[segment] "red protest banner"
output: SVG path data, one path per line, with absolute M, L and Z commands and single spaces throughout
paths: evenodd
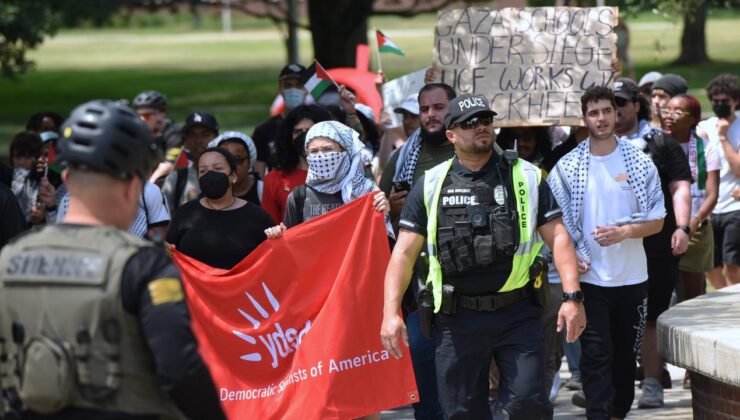
M 389 253 L 383 216 L 372 209 L 372 197 L 368 195 L 325 215 L 286 231 L 282 239 L 267 241 L 231 270 L 214 269 L 177 252 L 173 256 L 181 270 L 191 313 L 193 329 L 199 341 L 200 351 L 214 378 L 225 413 L 233 419 L 350 419 L 419 401 L 408 351 L 398 361 L 383 349 L 378 335 L 382 321 L 383 281 Z

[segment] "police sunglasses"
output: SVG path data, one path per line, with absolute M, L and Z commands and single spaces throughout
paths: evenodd
M 494 118 L 490 117 L 474 117 L 467 120 L 454 124 L 452 128 L 460 126 L 459 127 L 466 130 L 475 128 L 479 123 L 484 126 L 488 126 L 492 124 Z

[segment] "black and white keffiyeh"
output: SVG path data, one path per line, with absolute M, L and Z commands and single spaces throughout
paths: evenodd
M 400 149 L 396 163 L 395 171 L 393 179 L 393 182 L 408 182 L 411 186 L 422 144 L 421 129 L 416 129 Z
M 357 132 L 341 123 L 334 121 L 325 121 L 316 124 L 310 128 L 306 136 L 305 147 L 308 147 L 309 142 L 314 138 L 321 137 L 327 138 L 339 144 L 345 150 L 339 154 L 344 156 L 326 154 L 326 158 L 316 158 L 308 157 L 309 166 L 306 184 L 323 193 L 333 194 L 341 190 L 342 198 L 345 204 L 370 192 L 378 189 L 373 181 L 365 177 L 361 153 L 364 145 L 360 140 Z M 327 172 L 335 169 L 333 178 L 327 179 Z
M 555 197 L 563 212 L 563 221 L 574 243 L 576 250 L 580 257 L 590 263 L 590 253 L 585 234 L 582 229 L 584 196 L 587 190 L 590 157 L 589 138 L 575 149 L 559 160 L 556 166 L 550 173 L 547 181 Z M 656 168 L 650 158 L 627 140 L 617 140 L 617 148 L 623 159 L 628 176 L 628 182 L 634 190 L 638 203 L 638 212 L 618 220 L 609 221 L 608 226 L 644 223 L 665 218 L 666 214 L 659 176 Z

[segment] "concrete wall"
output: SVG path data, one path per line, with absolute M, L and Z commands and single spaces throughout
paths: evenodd
M 716 419 L 721 420 L 740 419 L 740 285 L 735 285 L 679 304 L 662 314 L 658 320 L 658 348 L 669 363 L 686 368 L 690 373 L 692 385 L 692 401 L 695 419 Z

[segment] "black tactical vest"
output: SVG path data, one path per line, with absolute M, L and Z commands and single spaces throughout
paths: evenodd
M 452 275 L 483 271 L 496 264 L 510 261 L 516 249 L 517 237 L 516 212 L 511 210 L 509 189 L 502 183 L 492 189 L 484 180 L 468 181 L 451 171 L 444 182 L 440 195 L 438 213 L 438 243 L 440 261 L 446 275 Z

